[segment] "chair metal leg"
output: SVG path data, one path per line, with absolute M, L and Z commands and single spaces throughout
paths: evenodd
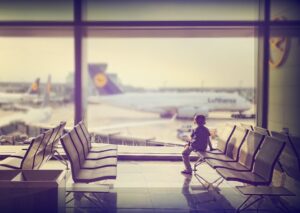
M 277 198 L 279 199 L 275 199 L 279 202 L 276 202 L 276 206 L 277 206 L 284 212 L 288 212 L 286 213 L 290 212 L 289 209 L 286 204 L 282 201 L 280 197 Z
M 84 197 L 96 206 L 96 207 L 103 208 L 103 205 L 102 204 L 97 202 L 98 200 L 99 199 L 95 199 L 95 200 L 91 198 L 91 197 L 86 195 L 85 193 L 83 196 Z
M 263 199 L 262 198 L 259 202 L 258 200 L 258 204 L 256 208 L 257 213 L 259 212 L 259 209 L 262 203 Z
M 198 174 L 196 173 L 194 173 L 194 175 L 201 185 L 207 190 L 209 189 L 210 185 L 210 183 L 205 179 Z M 202 182 L 203 180 L 205 183 Z M 208 185 L 206 186 L 205 184 L 206 184 Z
M 211 183 L 212 185 L 216 183 L 217 183 L 216 185 L 217 188 L 224 180 L 223 177 L 220 176 L 219 178 L 216 179 L 216 180 Z M 216 182 L 220 181 L 219 183 Z M 221 180 L 221 181 L 220 181 Z
M 71 199 L 67 200 L 68 196 L 72 193 L 71 192 L 67 192 L 65 197 L 66 201 L 65 204 L 67 204 L 74 200 L 74 195 Z
M 247 209 L 251 206 L 255 204 L 257 202 L 263 199 L 264 197 L 260 195 L 259 197 L 250 203 L 251 204 L 246 205 L 247 203 L 253 195 L 250 195 L 236 210 L 237 213 L 241 212 Z
M 198 166 L 205 162 L 205 161 L 202 157 L 198 157 L 200 158 L 195 162 L 193 171 L 197 171 L 196 167 L 197 169 L 197 165 Z

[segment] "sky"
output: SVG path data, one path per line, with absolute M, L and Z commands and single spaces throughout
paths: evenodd
M 87 44 L 87 59 L 88 63 L 108 63 L 107 72 L 117 74 L 121 82 L 126 85 L 149 88 L 168 87 L 236 87 L 240 86 L 245 87 L 254 87 L 255 83 L 256 64 L 255 57 L 255 38 L 246 37 L 248 38 L 89 38 Z M 36 77 L 40 77 L 42 81 L 46 81 L 48 74 L 51 74 L 53 82 L 65 82 L 68 74 L 74 70 L 73 38 L 8 38 L 0 37 L 0 81 L 24 81 L 29 82 L 33 81 Z

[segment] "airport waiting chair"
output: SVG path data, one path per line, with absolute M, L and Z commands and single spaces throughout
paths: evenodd
M 43 160 L 42 164 L 43 164 L 49 160 L 53 157 L 55 157 L 55 154 L 61 155 L 57 152 L 58 144 L 60 142 L 60 138 L 63 134 L 65 130 L 64 127 L 65 129 L 66 122 L 61 122 L 58 126 L 54 128 L 53 138 L 50 139 L 47 144 L 45 148 L 44 149 Z
M 51 158 L 53 154 L 54 146 L 58 143 L 59 139 L 62 134 L 64 127 L 66 123 L 62 122 L 60 125 L 45 132 L 32 139 L 32 140 L 27 150 L 23 150 L 18 154 L 10 156 L 2 161 L 0 165 L 3 167 L 14 169 L 38 169 L 46 162 Z M 19 157 L 22 156 L 22 158 Z
M 237 171 L 229 169 L 221 168 L 217 168 L 216 170 L 225 180 L 230 181 L 235 181 L 244 183 L 256 186 L 261 185 L 269 185 L 272 181 L 273 171 L 276 163 L 285 146 L 285 142 L 269 136 L 265 136 L 261 146 L 255 158 L 253 167 L 252 171 Z
M 77 135 L 76 132 L 72 130 L 68 133 L 67 133 L 61 137 L 61 143 L 69 161 L 70 161 L 72 178 L 75 183 L 89 183 L 101 181 L 109 179 L 116 179 L 117 172 L 116 171 L 116 166 L 108 166 L 100 168 L 88 169 L 82 168 L 83 166 L 84 160 L 82 160 L 83 154 L 83 150 L 80 151 L 76 149 L 76 147 L 74 143 L 74 136 L 76 139 Z
M 207 151 L 207 153 L 218 154 L 225 154 L 226 152 L 227 145 L 234 131 L 236 126 L 234 124 L 234 126 L 227 124 L 226 125 L 223 129 L 223 131 L 219 134 L 218 135 L 216 139 L 217 143 L 217 148 L 211 151 Z
M 56 149 L 57 143 L 59 142 L 58 138 L 59 139 L 63 133 L 66 122 L 59 122 L 61 123 L 57 126 L 53 128 L 49 129 L 43 132 L 52 131 L 53 131 L 51 137 L 46 144 L 43 144 L 45 145 L 38 148 L 43 150 L 48 154 L 53 154 L 55 149 Z M 22 159 L 26 153 L 28 148 L 25 149 L 17 153 L 15 153 L 9 156 L 10 157 L 20 158 Z M 32 137 L 29 144 L 30 144 L 32 139 L 34 139 L 34 137 Z
M 198 166 L 204 162 L 204 157 L 208 158 L 209 157 L 215 157 L 221 155 L 225 155 L 227 146 L 233 133 L 235 130 L 236 126 L 229 125 L 227 124 L 224 128 L 222 132 L 218 135 L 217 140 L 217 145 L 216 150 L 210 151 L 204 152 L 206 153 L 201 152 L 197 152 L 199 159 L 195 162 L 194 167 L 195 172 L 197 167 Z M 203 156 L 204 155 L 206 156 Z
M 8 168 L 15 169 L 37 169 L 37 166 L 40 165 L 40 164 L 42 160 L 42 156 L 40 156 L 40 146 L 41 148 L 43 142 L 47 140 L 49 136 L 49 132 L 41 134 L 33 139 L 32 140 L 23 158 L 9 157 L 8 157 L 2 161 L 0 165 Z
M 283 196 L 295 196 L 295 194 L 283 187 L 271 186 L 272 181 L 273 173 L 276 163 L 279 159 L 285 148 L 286 142 L 277 138 L 273 137 L 266 136 L 263 142 L 261 149 L 259 150 L 254 162 L 254 165 L 252 171 L 246 171 L 242 172 L 221 168 L 216 169 L 221 176 L 228 181 L 236 181 L 244 183 L 250 185 L 244 186 L 236 186 L 237 190 L 245 196 L 248 196 L 245 200 L 236 210 L 236 212 L 240 212 L 245 210 L 257 203 L 260 202 L 266 198 L 271 197 L 273 200 L 278 197 L 277 207 L 285 212 L 289 212 L 288 207 L 279 199 Z M 256 210 L 258 211 L 258 206 Z
M 117 146 L 112 144 L 103 146 L 104 147 L 93 147 L 92 144 L 92 137 L 90 133 L 88 131 L 83 121 L 80 121 L 78 124 L 78 125 L 80 128 L 76 129 L 82 133 L 81 136 L 82 140 L 86 139 L 85 140 L 87 141 L 88 145 L 87 147 L 89 152 L 92 153 L 96 153 L 108 151 L 114 150 L 117 151 Z
M 81 143 L 84 154 L 84 158 L 87 160 L 95 160 L 112 157 L 117 157 L 117 150 L 115 149 L 111 149 L 110 147 L 112 146 L 106 147 L 106 146 L 102 148 L 102 151 L 96 152 L 90 152 L 90 150 L 89 143 L 84 135 L 84 133 L 81 128 L 79 123 L 74 128 L 75 131 L 78 137 L 80 143 Z
M 281 155 L 280 156 L 279 160 L 281 167 L 282 170 L 289 176 L 299 181 L 300 177 L 300 149 L 300 141 L 295 142 L 297 139 L 292 137 L 289 135 L 285 133 L 280 133 L 275 131 L 271 131 L 271 136 L 277 138 L 286 142 L 286 145 Z
M 24 155 L 27 153 L 25 152 L 30 152 L 30 150 L 37 150 L 42 140 L 43 135 L 40 135 L 35 138 L 31 139 L 30 145 L 29 146 L 27 150 L 27 151 L 21 153 L 19 158 L 18 154 L 15 156 L 10 156 L 6 158 L 0 162 L 1 169 L 9 169 L 7 168 L 14 169 L 21 169 L 22 167 L 22 162 L 25 160 Z M 29 156 L 28 158 L 30 160 L 31 160 Z M 21 156 L 22 154 L 23 156 L 23 157 Z
M 275 197 L 280 199 L 277 199 L 279 205 L 276 206 L 285 212 L 290 212 L 288 208 L 281 200 L 280 197 L 285 196 L 296 196 L 295 194 L 283 187 L 262 186 L 236 186 L 236 187 L 240 193 L 247 197 L 243 203 L 236 209 L 236 212 L 241 212 L 247 209 L 257 203 L 262 201 L 264 199 L 269 197 L 273 199 L 273 201 Z M 252 200 L 248 205 L 249 200 L 254 197 L 255 195 L 256 199 Z M 257 207 L 256 209 L 257 213 L 259 210 Z
M 96 169 L 106 167 L 116 167 L 117 162 L 117 158 L 118 157 L 114 156 L 105 157 L 97 159 L 86 159 L 85 156 L 84 150 L 79 138 L 74 127 L 69 133 L 71 141 L 77 153 L 79 162 L 80 162 L 80 168 L 85 169 Z
M 230 138 L 229 142 L 228 142 L 225 154 L 221 155 L 213 155 L 209 153 L 204 152 L 200 152 L 200 159 L 202 156 L 203 162 L 208 160 L 209 159 L 213 159 L 221 161 L 230 162 L 235 162 L 239 159 L 238 158 L 239 151 L 243 143 L 244 142 L 249 130 L 237 126 L 234 131 Z
M 251 131 L 249 131 L 244 142 L 243 143 L 239 151 L 238 158 L 237 162 L 227 162 L 221 161 L 214 159 L 207 159 L 206 162 L 209 165 L 214 169 L 219 168 L 225 168 L 238 171 L 251 171 L 253 167 L 254 159 L 262 143 L 265 136 L 259 133 Z

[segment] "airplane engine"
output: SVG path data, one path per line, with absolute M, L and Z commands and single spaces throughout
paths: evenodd
M 201 114 L 207 117 L 208 115 L 208 111 L 209 113 L 208 109 L 200 107 L 185 107 L 183 108 L 179 108 L 177 111 L 177 118 L 186 119 L 193 119 L 196 113 L 197 114 Z

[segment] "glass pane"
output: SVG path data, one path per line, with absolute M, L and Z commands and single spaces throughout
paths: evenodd
M 300 88 L 299 84 L 300 74 L 299 68 L 300 64 L 299 60 L 300 52 L 300 28 L 282 27 L 271 28 L 270 49 L 270 62 L 269 105 L 268 124 L 270 129 L 276 131 L 288 131 L 293 135 L 300 136 L 299 128 L 300 122 L 299 120 L 300 104 L 299 94 Z
M 73 96 L 73 88 L 72 79 L 74 67 L 73 50 L 73 38 L 54 37 L 50 38 L 40 37 L 0 37 L 0 47 L 1 45 L 0 55 L 1 59 L 0 64 L 0 96 L 0 106 L 1 126 L 19 120 L 31 125 L 44 126 L 52 126 L 56 125 L 61 121 L 67 121 L 67 126 L 73 126 L 74 115 Z
M 104 0 L 100 1 L 94 0 L 86 0 L 87 9 L 86 14 L 86 20 L 113 21 L 158 21 L 160 20 L 165 21 L 170 20 L 174 21 L 181 20 L 258 20 L 258 0 L 251 1 L 243 0 L 239 1 L 233 0 L 229 0 L 225 1 L 221 0 L 201 0 L 197 1 L 189 0 L 184 1 L 178 0 L 162 0 L 158 1 L 148 0 L 129 0 L 125 1 L 119 0 Z
M 46 20 L 50 21 L 62 21 L 73 20 L 73 0 L 50 0 L 52 1 L 44 0 L 0 0 L 0 21 L 17 21 L 15 20 L 24 21 L 42 21 Z
M 109 133 L 119 133 L 111 138 L 110 142 L 129 144 L 136 140 L 138 146 L 146 143 L 139 143 L 137 139 L 153 139 L 165 143 L 169 142 L 183 145 L 182 134 L 190 134 L 186 129 L 192 124 L 193 115 L 197 113 L 207 115 L 207 125 L 213 132 L 229 122 L 236 124 L 241 122 L 254 125 L 255 118 L 250 118 L 255 112 L 254 93 L 255 89 L 256 51 L 256 39 L 252 37 L 242 38 L 217 38 L 88 38 L 89 85 L 88 110 L 88 125 L 90 130 L 96 132 L 102 136 Z M 108 137 L 102 137 L 102 141 L 106 141 Z
M 279 21 L 292 20 L 300 20 L 300 2 L 297 0 L 284 0 L 286 1 L 278 0 L 271 0 L 271 20 Z

